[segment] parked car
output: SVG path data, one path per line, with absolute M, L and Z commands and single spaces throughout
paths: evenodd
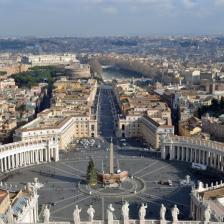
M 159 183 L 157 184 L 165 185 L 172 186 L 172 181 L 170 180 L 165 180 L 167 181 L 161 180 L 157 182 Z

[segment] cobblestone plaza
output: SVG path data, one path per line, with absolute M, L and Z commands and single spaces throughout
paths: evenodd
M 40 206 L 46 204 L 50 204 L 51 216 L 51 220 L 72 221 L 72 214 L 76 204 L 82 208 L 81 217 L 84 221 L 87 208 L 92 204 L 96 211 L 95 219 L 105 219 L 106 209 L 111 202 L 115 208 L 115 213 L 116 219 L 121 219 L 121 214 L 120 210 L 122 205 L 122 201 L 128 200 L 130 204 L 130 212 L 131 218 L 138 219 L 138 211 L 142 202 L 148 203 L 148 208 L 146 218 L 148 219 L 159 218 L 159 209 L 162 202 L 167 208 L 167 219 L 171 219 L 171 214 L 170 210 L 176 203 L 180 210 L 180 219 L 184 220 L 189 217 L 190 205 L 190 195 L 191 187 L 180 185 L 180 181 L 184 179 L 186 175 L 190 175 L 192 179 L 196 184 L 199 179 L 205 183 L 222 179 L 221 175 L 218 178 L 196 173 L 190 168 L 190 164 L 174 161 L 164 161 L 156 154 L 148 152 L 142 152 L 131 150 L 116 150 L 115 157 L 119 164 L 121 170 L 127 170 L 130 176 L 139 178 L 144 182 L 145 188 L 142 192 L 125 196 L 117 194 L 116 197 L 90 194 L 79 189 L 79 183 L 85 180 L 86 170 L 90 156 L 94 159 L 97 169 L 102 170 L 102 160 L 108 161 L 108 152 L 100 149 L 94 151 L 76 152 L 71 152 L 60 155 L 60 161 L 53 163 L 47 163 L 36 166 L 26 167 L 8 174 L 8 176 L 5 180 L 9 184 L 20 186 L 28 182 L 35 177 L 38 177 L 39 181 L 45 185 L 39 192 L 40 196 L 39 201 Z M 158 181 L 172 180 L 172 186 L 159 184 Z

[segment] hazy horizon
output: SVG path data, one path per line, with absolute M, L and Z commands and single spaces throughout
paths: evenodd
M 224 35 L 224 28 L 222 24 L 224 20 L 224 0 L 125 0 L 26 0 L 0 0 L 0 37 L 72 37 L 87 37 L 120 36 L 178 36 L 182 35 L 191 36 L 197 36 Z

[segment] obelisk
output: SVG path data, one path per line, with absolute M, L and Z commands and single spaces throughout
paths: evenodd
M 113 146 L 113 141 L 111 137 L 110 150 L 110 174 L 114 174 L 114 152 L 113 149 L 114 151 Z

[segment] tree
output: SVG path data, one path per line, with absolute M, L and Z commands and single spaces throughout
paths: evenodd
M 87 183 L 91 186 L 95 186 L 97 183 L 97 174 L 94 162 L 92 158 L 91 158 L 88 165 L 87 170 L 87 174 L 86 179 L 87 177 Z
M 92 76 L 97 75 L 95 74 L 100 75 L 101 75 L 102 71 L 102 68 L 98 60 L 96 59 L 91 59 L 90 62 L 90 72 Z
M 224 97 L 222 96 L 220 101 L 220 105 L 221 109 L 224 109 Z
M 3 76 L 8 73 L 5 71 L 0 71 L 0 76 Z
M 212 103 L 211 107 L 212 105 L 212 109 L 219 109 L 219 101 L 217 99 L 213 98 L 211 103 Z

